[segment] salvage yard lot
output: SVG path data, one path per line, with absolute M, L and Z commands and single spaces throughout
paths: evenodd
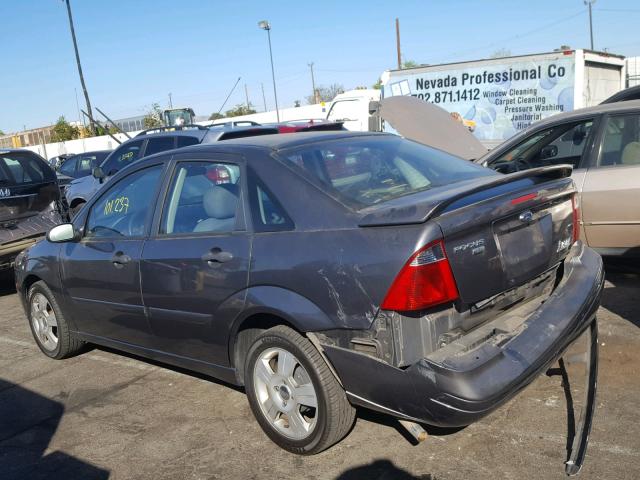
M 3 278 L 0 287 L 0 478 L 216 479 L 237 478 L 380 479 L 435 479 L 565 478 L 563 466 L 566 438 L 566 407 L 559 377 L 541 377 L 512 401 L 475 425 L 456 431 L 430 430 L 431 436 L 422 444 L 413 446 L 391 418 L 360 410 L 357 424 L 343 442 L 314 457 L 298 457 L 281 450 L 264 435 L 253 418 L 243 392 L 216 381 L 102 349 L 95 349 L 66 361 L 52 361 L 41 354 L 32 339 L 17 296 L 9 278 Z M 608 263 L 607 283 L 599 316 L 601 355 L 597 409 L 588 455 L 581 479 L 640 479 L 640 374 L 640 275 Z

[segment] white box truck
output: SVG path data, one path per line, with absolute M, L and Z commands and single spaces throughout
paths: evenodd
M 490 59 L 385 71 L 381 76 L 382 90 L 352 90 L 336 96 L 329 109 L 327 116 L 329 120 L 342 120 L 348 130 L 393 130 L 377 117 L 376 102 L 382 98 L 410 95 L 441 107 L 470 129 L 485 146 L 493 147 L 535 122 L 551 115 L 598 104 L 626 86 L 626 65 L 624 57 L 608 53 L 585 50 L 564 50 L 556 52 Z
M 626 66 L 625 57 L 608 53 L 579 49 L 447 64 L 424 66 L 407 69 L 385 71 L 382 76 L 383 97 L 411 95 L 440 106 L 470 127 L 477 138 L 484 144 L 492 146 L 505 140 L 532 123 L 554 114 L 596 105 L 626 86 Z

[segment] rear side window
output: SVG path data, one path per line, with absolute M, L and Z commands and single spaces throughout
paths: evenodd
M 62 175 L 72 176 L 74 175 L 79 158 L 80 157 L 71 157 L 65 161 L 59 169 L 60 173 L 64 174 Z
M 177 144 L 176 148 L 179 148 L 194 145 L 199 144 L 199 142 L 198 138 L 189 136 L 181 136 L 177 137 Z
M 268 232 L 286 230 L 291 230 L 295 227 L 293 223 L 278 200 L 257 177 L 254 172 L 249 171 L 249 176 L 250 206 L 252 214 L 253 225 L 255 232 Z
M 337 140 L 321 142 L 285 150 L 279 155 L 283 160 L 311 178 L 328 193 L 337 197 L 345 203 L 358 208 L 364 207 L 414 193 L 482 176 L 495 175 L 493 172 L 439 150 L 397 137 L 389 135 L 383 136 L 350 137 Z
M 150 138 L 148 141 L 145 152 L 145 157 L 164 151 L 174 149 L 175 136 L 164 136 L 162 137 Z
M 51 181 L 54 179 L 53 173 L 46 163 L 34 154 L 26 152 L 9 152 L 7 153 L 0 153 L 0 185 L 17 185 L 39 183 Z
M 609 117 L 606 124 L 603 142 L 600 155 L 598 161 L 598 167 L 635 166 L 640 165 L 640 115 L 633 114 L 627 115 Z

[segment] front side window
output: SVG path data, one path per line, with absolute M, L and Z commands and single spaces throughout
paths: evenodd
M 7 153 L 0 153 L 0 187 L 7 185 L 17 185 L 37 183 L 41 183 L 47 181 L 52 181 L 54 177 L 53 173 L 46 164 L 46 163 L 34 154 L 27 152 L 9 152 Z
M 90 174 L 92 170 L 100 164 L 106 158 L 107 154 L 106 152 L 98 152 L 94 153 L 88 154 L 83 154 L 80 158 L 78 163 L 77 172 L 78 175 L 85 175 Z
M 204 233 L 225 233 L 235 230 L 237 213 L 240 200 L 240 170 L 238 166 L 233 164 L 212 162 L 187 162 L 178 164 L 164 210 L 161 228 L 161 233 L 165 234 Z
M 124 178 L 107 190 L 91 208 L 87 221 L 85 236 L 90 238 L 101 237 L 134 237 L 143 235 L 145 231 L 145 223 L 155 195 L 162 169 L 161 164 L 134 173 Z
M 551 165 L 570 164 L 575 168 L 579 167 L 583 152 L 593 125 L 593 119 L 558 125 L 534 134 L 490 163 L 489 167 L 502 173 L 511 173 L 522 170 Z
M 103 172 L 108 176 L 113 175 L 126 166 L 130 164 L 140 157 L 142 145 L 145 140 L 137 140 L 125 144 L 121 146 L 116 150 L 106 159 L 105 163 L 102 167 Z
M 293 165 L 315 181 L 327 192 L 340 198 L 344 203 L 352 205 L 357 208 L 375 204 L 421 191 L 483 176 L 496 175 L 491 171 L 439 150 L 394 136 L 376 136 L 353 137 L 301 146 L 282 151 L 280 158 L 286 163 Z
M 597 167 L 621 166 L 640 165 L 640 115 L 622 115 L 618 116 L 609 117 L 605 126 L 605 132 Z
M 66 160 L 62 165 L 59 170 L 63 175 L 69 176 L 73 176 L 75 172 L 78 161 L 78 157 L 74 156 Z

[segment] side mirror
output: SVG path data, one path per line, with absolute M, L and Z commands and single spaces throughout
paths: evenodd
M 92 175 L 96 178 L 100 180 L 103 180 L 105 177 L 106 176 L 101 167 L 97 166 L 99 167 L 94 167 L 92 171 Z
M 555 145 L 547 145 L 541 149 L 540 155 L 540 159 L 548 159 L 557 156 L 558 152 L 558 147 Z
M 73 241 L 77 239 L 78 235 L 73 225 L 74 224 L 66 223 L 57 226 L 50 230 L 47 235 L 47 241 L 54 243 L 61 243 Z

